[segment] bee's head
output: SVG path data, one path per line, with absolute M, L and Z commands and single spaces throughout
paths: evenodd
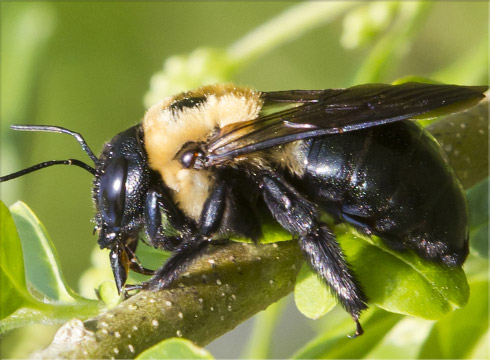
M 134 126 L 115 136 L 110 142 L 105 145 L 100 158 L 96 157 L 80 134 L 61 127 L 40 125 L 17 125 L 10 127 L 15 130 L 63 133 L 73 136 L 80 144 L 82 148 L 95 164 L 94 168 L 79 160 L 73 159 L 47 161 L 8 175 L 0 177 L 0 182 L 7 181 L 53 165 L 75 165 L 88 171 L 95 176 L 93 191 L 93 197 L 97 212 L 95 217 L 96 227 L 99 233 L 98 243 L 100 247 L 110 249 L 110 260 L 119 292 L 124 286 L 138 240 L 138 235 L 144 223 L 143 219 L 144 205 L 149 187 L 151 171 L 148 166 L 143 141 L 141 125 Z
M 131 242 L 138 234 L 143 222 L 142 218 L 145 200 L 149 184 L 150 172 L 147 163 L 140 126 L 135 126 L 115 136 L 110 142 L 106 144 L 98 161 L 94 182 L 93 196 L 97 211 L 95 218 L 96 228 L 99 232 L 98 242 L 101 248 L 113 248 L 115 244 Z

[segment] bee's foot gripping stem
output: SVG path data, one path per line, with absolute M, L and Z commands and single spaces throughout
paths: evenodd
M 356 323 L 356 332 L 354 334 L 350 335 L 348 335 L 349 338 L 354 339 L 364 334 L 364 331 L 358 319 L 356 317 L 354 320 Z

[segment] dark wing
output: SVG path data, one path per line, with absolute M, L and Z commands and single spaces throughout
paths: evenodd
M 399 85 L 371 84 L 342 89 L 312 90 L 298 90 L 261 93 L 265 106 L 282 103 L 289 104 L 299 104 L 298 106 L 259 117 L 253 120 L 227 125 L 205 145 L 205 154 L 204 167 L 215 165 L 241 155 L 297 140 L 366 128 L 411 118 L 455 104 L 470 105 L 482 99 L 488 87 L 484 86 L 478 87 L 415 83 L 406 83 Z

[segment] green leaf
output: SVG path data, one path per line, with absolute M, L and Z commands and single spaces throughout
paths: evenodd
M 418 255 L 410 251 L 401 253 L 389 248 L 378 237 L 370 237 L 360 234 L 353 229 L 344 224 L 335 227 L 335 232 L 348 261 L 362 285 L 368 297 L 370 303 L 388 311 L 415 316 L 430 320 L 439 319 L 455 309 L 463 307 L 467 302 L 469 294 L 468 286 L 464 272 L 461 268 L 452 268 L 421 259 Z M 298 310 L 306 316 L 313 319 L 318 319 L 332 309 L 337 301 L 317 276 L 304 264 L 297 278 L 294 295 Z
M 10 330 L 34 324 L 62 324 L 73 318 L 84 319 L 98 315 L 102 309 L 101 302 L 84 300 L 71 304 L 53 304 L 37 302 L 34 298 L 33 302 L 28 304 L 28 307 L 23 307 L 0 321 L 0 335 Z
M 482 344 L 488 331 L 488 319 L 489 311 L 488 307 L 489 295 L 489 283 L 486 279 L 485 281 L 476 281 L 471 284 L 471 297 L 466 307 L 453 313 L 436 323 L 424 344 L 418 357 L 425 359 L 454 359 L 473 358 L 472 355 Z
M 470 218 L 470 244 L 472 251 L 480 256 L 488 258 L 488 232 L 489 228 L 488 225 L 489 209 L 488 202 L 489 197 L 488 190 L 489 182 L 487 177 L 486 179 L 474 186 L 466 192 L 467 196 Z
M 37 323 L 51 324 L 64 322 L 73 317 L 84 318 L 97 314 L 101 308 L 99 303 L 76 296 L 68 305 L 59 303 L 53 304 L 47 303 L 45 298 L 42 302 L 33 297 L 27 289 L 21 241 L 17 232 L 14 220 L 4 203 L 0 201 L 0 320 L 0 335 L 11 329 Z M 25 205 L 19 205 L 21 210 L 15 215 L 20 217 L 31 215 L 36 218 Z M 39 247 L 28 247 L 25 251 L 40 251 L 29 256 L 43 255 Z M 32 263 L 28 266 L 36 266 L 36 259 L 28 256 L 26 260 Z M 38 264 L 40 271 L 44 264 Z M 28 222 L 23 226 L 30 226 Z
M 138 359 L 214 359 L 210 353 L 204 349 L 194 344 L 190 341 L 186 339 L 176 338 L 171 338 L 161 342 L 145 351 L 135 358 Z
M 155 269 L 160 267 L 164 264 L 171 254 L 172 253 L 168 251 L 164 251 L 161 249 L 157 249 L 144 243 L 145 242 L 140 242 L 137 247 L 136 254 L 138 258 L 144 266 L 148 268 Z
M 157 249 L 144 243 L 145 242 L 139 242 L 136 252 L 137 257 L 145 268 L 152 269 L 159 269 L 167 260 L 172 253 L 168 251 L 164 251 L 161 249 Z M 140 283 L 149 279 L 149 276 L 130 271 L 128 281 L 130 283 Z
M 9 211 L 3 202 L 0 201 L 0 286 L 1 290 L 0 297 L 0 319 L 3 319 L 17 310 L 27 305 L 35 306 L 36 301 L 27 290 L 25 277 L 24 266 L 21 243 L 16 230 L 15 224 Z
M 318 275 L 311 270 L 309 266 L 304 263 L 297 277 L 294 293 L 294 297 L 297 308 L 305 316 L 312 319 L 318 319 L 334 308 L 337 302 L 335 298 L 325 284 L 319 279 Z
M 40 221 L 28 206 L 24 203 L 19 201 L 10 207 L 11 212 L 19 233 L 22 245 L 27 280 L 32 287 L 43 295 L 54 301 L 66 303 L 73 303 L 77 295 L 68 287 L 62 274 L 59 259 L 53 244 L 45 228 Z
M 261 230 L 263 237 L 258 241 L 262 244 L 268 244 L 275 243 L 283 241 L 288 241 L 292 240 L 292 235 L 281 227 L 278 223 L 271 222 L 267 222 L 262 225 Z M 240 242 L 253 243 L 253 241 L 249 239 L 245 238 L 232 237 L 230 240 Z
M 101 299 L 107 307 L 107 308 L 111 308 L 114 307 L 120 303 L 121 297 L 118 293 L 117 288 L 114 281 L 110 280 L 112 281 L 105 281 L 101 283 L 98 289 L 98 293 Z
M 403 84 L 409 82 L 419 82 L 429 84 L 441 84 L 441 83 L 432 79 L 425 77 L 414 75 L 408 75 L 397 79 L 391 82 L 392 85 L 396 85 Z
M 292 239 L 292 235 L 289 233 L 276 223 L 264 223 L 261 228 L 263 235 L 263 239 L 260 240 L 261 243 L 266 244 L 279 242 L 284 241 L 288 241 Z
M 363 324 L 365 330 L 365 334 L 354 339 L 349 338 L 345 335 L 337 336 L 332 336 L 332 332 L 327 332 L 319 336 L 310 342 L 292 356 L 293 359 L 345 359 L 343 358 L 352 359 L 361 358 L 367 354 L 382 340 L 385 335 L 402 317 L 399 315 L 386 312 L 379 309 L 373 309 L 370 317 Z
M 377 237 L 368 237 L 348 230 L 346 225 L 336 226 L 336 234 L 348 260 L 366 292 L 371 304 L 392 312 L 411 315 L 431 320 L 438 319 L 455 309 L 464 306 L 468 300 L 469 290 L 464 272 L 460 267 L 452 268 L 421 259 L 418 255 L 411 251 L 399 252 L 389 248 Z

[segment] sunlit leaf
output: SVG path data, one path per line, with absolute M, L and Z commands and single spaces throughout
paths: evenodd
M 162 266 L 163 263 L 167 260 L 171 253 L 167 251 L 163 251 L 162 249 L 156 249 L 142 242 L 140 242 L 137 249 L 136 253 L 138 258 L 145 267 L 152 269 L 156 269 Z
M 370 303 L 389 311 L 416 316 L 427 319 L 439 319 L 449 312 L 466 304 L 469 293 L 469 289 L 464 272 L 460 267 L 452 268 L 421 259 L 415 252 L 407 251 L 402 253 L 389 248 L 377 237 L 370 238 L 359 234 L 354 235 L 344 227 L 336 227 L 341 231 L 337 231 L 338 238 L 350 264 L 351 264 L 367 295 Z
M 100 297 L 100 298 L 105 304 L 108 308 L 111 308 L 115 306 L 120 302 L 121 298 L 119 294 L 118 293 L 116 285 L 114 281 L 105 281 L 100 284 L 100 285 L 98 289 L 98 293 Z
M 21 241 L 18 235 L 13 218 L 5 205 L 0 201 L 0 317 L 0 334 L 12 329 L 32 324 L 39 323 L 49 324 L 60 323 L 74 317 L 85 318 L 97 314 L 101 308 L 99 303 L 75 296 L 68 305 L 60 303 L 48 303 L 45 298 L 42 302 L 33 297 L 27 289 Z M 38 255 L 43 255 L 41 250 L 35 247 L 27 247 L 25 251 L 41 251 Z M 28 266 L 34 266 L 37 259 L 27 258 L 34 263 Z M 49 272 L 44 274 L 49 282 Z M 40 268 L 47 265 L 39 264 Z M 22 208 L 27 211 L 27 207 Z M 35 218 L 34 214 L 31 214 Z
M 454 309 L 460 308 L 466 304 L 469 293 L 469 289 L 464 272 L 460 267 L 454 268 L 421 259 L 418 255 L 411 251 L 401 252 L 390 249 L 377 237 L 367 237 L 356 232 L 345 225 L 338 225 L 336 229 L 336 234 L 348 261 L 364 289 L 370 304 L 392 312 L 410 315 L 432 320 L 441 318 Z M 335 300 L 313 273 L 309 275 L 305 267 L 300 274 L 295 291 L 295 299 L 299 310 L 311 319 L 320 317 L 332 308 Z
M 338 225 L 335 232 L 347 258 L 368 297 L 370 304 L 395 313 L 411 315 L 430 320 L 439 319 L 455 309 L 460 308 L 466 304 L 469 293 L 468 286 L 464 272 L 461 268 L 452 268 L 421 259 L 415 252 L 398 252 L 389 248 L 377 237 L 368 237 L 360 234 L 345 225 Z M 295 289 L 295 301 L 298 308 L 305 316 L 315 319 L 319 318 L 332 309 L 336 301 L 327 288 L 305 264 L 299 273 Z
M 163 341 L 156 345 L 148 349 L 135 358 L 138 359 L 213 359 L 213 356 L 206 350 L 195 345 L 189 340 L 177 338 L 172 338 Z
M 74 301 L 75 294 L 68 286 L 61 272 L 61 268 L 57 253 L 51 240 L 45 228 L 29 207 L 22 202 L 18 202 L 10 207 L 21 241 L 24 256 L 26 276 L 30 285 L 43 295 L 54 301 L 69 303 Z
M 261 239 L 261 243 L 274 243 L 282 241 L 288 241 L 292 239 L 292 235 L 286 231 L 280 226 L 276 223 L 265 223 L 262 227 L 263 239 Z
M 391 84 L 395 85 L 402 84 L 409 82 L 418 82 L 430 84 L 441 84 L 441 83 L 432 79 L 420 76 L 414 75 L 409 75 L 397 79 L 391 82 Z
M 168 251 L 164 251 L 161 249 L 157 249 L 146 244 L 142 242 L 140 242 L 137 249 L 136 254 L 142 266 L 148 269 L 158 269 L 163 266 L 163 265 L 171 254 L 172 253 Z M 145 281 L 149 279 L 149 275 L 142 275 L 136 272 L 130 271 L 128 281 L 128 283 L 140 283 Z
M 305 316 L 312 319 L 317 319 L 321 317 L 331 310 L 336 305 L 337 301 L 325 284 L 319 279 L 318 275 L 311 270 L 305 263 L 303 265 L 297 277 L 294 293 L 294 297 L 297 308 Z
M 13 220 L 8 209 L 3 202 L 0 202 L 0 286 L 1 290 L 0 295 L 0 319 L 3 319 L 15 311 L 26 305 L 34 305 L 36 300 L 27 292 L 21 243 Z
M 266 244 L 275 243 L 283 241 L 288 241 L 292 239 L 292 235 L 282 228 L 279 224 L 271 222 L 267 222 L 262 225 L 261 230 L 263 237 L 259 240 L 261 244 Z M 253 241 L 249 239 L 245 238 L 241 238 L 233 237 L 232 240 L 234 241 L 252 243 Z

